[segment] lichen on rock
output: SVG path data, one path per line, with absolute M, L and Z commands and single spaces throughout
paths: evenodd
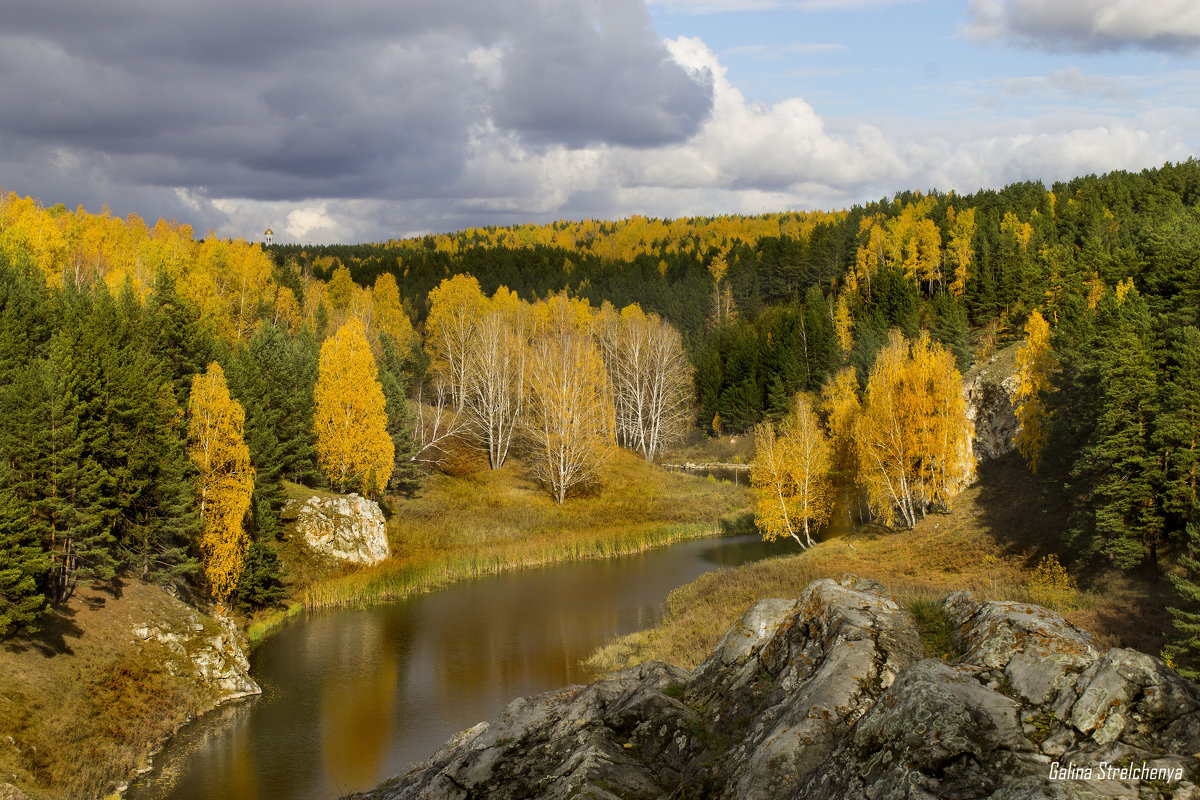
M 304 499 L 292 498 L 284 507 L 282 519 L 292 522 L 293 529 L 310 549 L 323 556 L 354 564 L 373 565 L 387 558 L 389 553 L 385 518 L 378 504 L 357 494 L 343 495 L 314 494 Z
M 188 610 L 183 627 L 151 623 L 137 624 L 131 631 L 135 641 L 154 642 L 163 647 L 173 658 L 165 662 L 165 668 L 174 673 L 181 668 L 195 680 L 209 697 L 213 706 L 233 699 L 260 694 L 261 689 L 249 674 L 249 662 L 245 654 L 246 642 L 231 619 L 203 617 L 197 611 Z

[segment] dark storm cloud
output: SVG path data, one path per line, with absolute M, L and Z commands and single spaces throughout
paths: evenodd
M 669 60 L 651 28 L 649 16 L 642 4 L 630 2 L 589 8 L 585 5 L 571 6 L 559 14 L 541 16 L 516 33 L 503 61 L 503 82 L 495 102 L 496 119 L 503 125 L 521 131 L 531 139 L 579 146 L 606 142 L 638 147 L 655 146 L 687 138 L 710 113 L 712 102 L 711 84 L 695 82 L 678 64 Z
M 613 143 L 640 146 L 680 140 L 692 134 L 711 109 L 711 87 L 695 81 L 666 56 L 641 1 L 579 3 L 574 0 L 495 2 L 491 0 L 236 2 L 161 3 L 145 0 L 18 0 L 6 6 L 0 44 L 0 185 L 55 201 L 64 198 L 43 187 L 70 185 L 71 173 L 90 191 L 107 191 L 115 210 L 125 197 L 161 197 L 142 189 L 185 187 L 199 196 L 281 200 L 312 198 L 424 198 L 452 192 L 464 164 L 472 132 L 493 125 L 537 144 Z M 135 208 L 154 217 L 159 210 Z

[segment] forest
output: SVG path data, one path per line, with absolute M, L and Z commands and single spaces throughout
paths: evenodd
M 902 527 L 953 498 L 960 445 L 926 415 L 918 439 L 941 442 L 941 457 L 903 455 L 914 485 L 900 492 L 848 462 L 868 451 L 837 439 L 838 409 L 876 407 L 895 385 L 942 385 L 1008 342 L 1025 339 L 1020 378 L 1021 450 L 1047 501 L 1068 505 L 1073 515 L 1063 543 L 1126 570 L 1174 556 L 1178 665 L 1185 671 L 1200 648 L 1200 498 L 1200 162 L 1192 160 L 1138 173 L 1118 172 L 1052 184 L 1022 183 L 969 195 L 911 191 L 845 211 L 663 220 L 581 221 L 470 230 L 374 244 L 270 247 L 197 235 L 187 225 L 54 207 L 10 194 L 0 199 L 0 617 L 5 635 L 27 631 L 78 582 L 129 573 L 148 580 L 197 582 L 218 599 L 245 606 L 273 603 L 280 588 L 272 550 L 286 480 L 378 494 L 409 491 L 448 452 L 467 444 L 497 467 L 512 447 L 537 455 L 538 481 L 562 503 L 612 444 L 653 459 L 689 426 L 713 435 L 757 431 L 756 440 L 795 440 L 818 428 L 832 434 L 827 458 L 835 475 L 857 474 L 880 517 Z M 321 431 L 339 414 L 364 418 L 360 464 Z M 798 535 L 791 519 L 770 533 Z

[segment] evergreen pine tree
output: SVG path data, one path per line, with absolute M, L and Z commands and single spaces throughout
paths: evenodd
M 48 521 L 49 549 L 55 562 L 50 575 L 50 595 L 57 601 L 67 598 L 80 579 L 111 578 L 116 570 L 114 526 L 116 479 L 101 462 L 111 443 L 103 377 L 104 349 L 107 345 L 106 333 L 95 315 L 91 297 L 79 288 L 69 285 L 63 288 L 61 325 L 49 344 L 47 367 L 49 398 L 47 418 L 48 438 L 46 489 L 38 508 Z
M 387 417 L 387 431 L 394 445 L 395 463 L 388 486 L 390 490 L 410 495 L 415 491 L 418 485 L 420 472 L 415 459 L 418 449 L 414 436 L 414 421 L 408 407 L 408 386 L 405 373 L 405 355 L 399 351 L 394 340 L 384 332 L 380 337 L 381 356 L 379 360 L 378 375 L 385 397 L 385 410 Z
M 169 372 L 178 404 L 182 407 L 186 404 L 193 377 L 202 371 L 215 358 L 217 349 L 210 333 L 200 323 L 198 310 L 189 302 L 177 294 L 174 281 L 166 272 L 160 272 L 156 277 L 153 290 L 146 302 L 143 333 L 151 351 L 165 364 Z
M 50 567 L 50 559 L 43 549 L 33 522 L 30 505 L 20 500 L 13 488 L 6 468 L 0 463 L 0 639 L 22 632 L 32 633 L 37 631 L 39 618 L 47 605 L 46 597 L 39 587 Z
M 1100 350 L 1100 370 L 1104 378 L 1094 437 L 1081 456 L 1087 468 L 1095 474 L 1094 490 L 1089 502 L 1099 547 L 1119 568 L 1135 567 L 1147 556 L 1156 564 L 1157 548 L 1164 526 L 1156 495 L 1156 485 L 1161 476 L 1157 455 L 1150 446 L 1151 427 L 1157 410 L 1157 370 L 1150 346 L 1150 321 L 1146 305 L 1133 289 L 1124 299 L 1106 299 L 1102 327 L 1108 329 L 1105 347 Z
M 1193 521 L 1186 524 L 1185 545 L 1186 551 L 1179 556 L 1178 563 L 1187 571 L 1182 575 L 1170 574 L 1170 580 L 1180 600 L 1180 607 L 1168 607 L 1172 616 L 1175 633 L 1165 650 L 1165 654 L 1171 658 L 1180 674 L 1193 680 L 1200 680 L 1200 505 L 1192 508 Z

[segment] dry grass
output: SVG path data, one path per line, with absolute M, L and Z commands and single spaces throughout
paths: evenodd
M 83 588 L 66 604 L 46 617 L 43 631 L 32 639 L 6 642 L 0 649 L 0 776 L 35 798 L 92 798 L 110 790 L 144 762 L 149 753 L 208 702 L 194 683 L 171 674 L 172 656 L 157 644 L 135 643 L 132 629 L 146 622 L 183 628 L 184 607 L 157 587 L 132 581 L 110 587 Z
M 680 464 L 689 462 L 694 463 L 735 463 L 748 464 L 754 459 L 754 440 L 752 434 L 726 434 L 720 437 L 710 437 L 697 429 L 693 429 L 685 439 L 670 449 L 661 460 L 665 463 Z
M 763 561 L 727 571 L 708 574 L 671 593 L 663 622 L 658 627 L 617 639 L 598 650 L 587 662 L 598 673 L 657 658 L 692 669 L 708 654 L 727 628 L 761 597 L 795 597 L 813 580 L 852 573 L 877 579 L 903 604 L 911 606 L 942 598 L 954 590 L 967 589 L 986 599 L 1030 600 L 1028 582 L 1038 561 L 1050 550 L 1065 523 L 1064 515 L 1039 508 L 1030 476 L 1012 456 L 981 468 L 980 481 L 959 498 L 952 513 L 929 516 L 910 531 L 892 531 L 872 525 L 849 537 L 827 540 L 802 554 Z M 1103 645 L 1132 647 L 1157 654 L 1169 625 L 1163 608 L 1167 600 L 1166 580 L 1153 585 L 1136 576 L 1102 571 L 1086 581 L 1080 609 L 1067 613 L 1067 618 L 1093 633 Z

